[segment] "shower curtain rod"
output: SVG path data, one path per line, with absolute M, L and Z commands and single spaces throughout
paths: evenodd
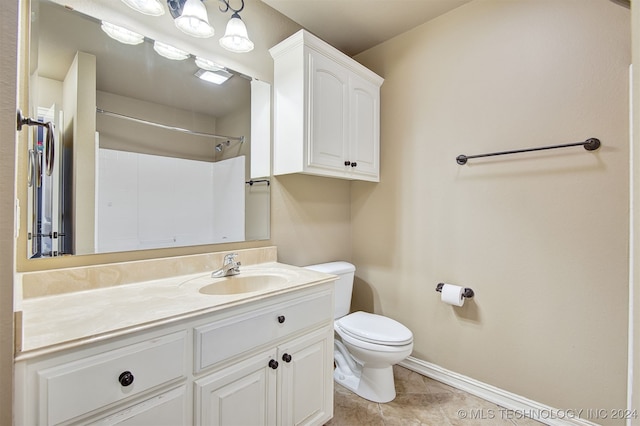
M 504 155 L 509 154 L 529 152 L 536 151 L 553 149 L 577 146 L 583 146 L 585 150 L 590 151 L 597 150 L 601 144 L 599 139 L 595 138 L 590 138 L 585 141 L 573 143 L 549 146 L 506 151 L 483 154 L 467 156 L 465 155 L 460 155 L 456 158 L 456 162 L 460 165 L 466 164 L 468 159 L 479 158 L 483 157 Z
M 204 133 L 178 127 L 170 126 L 146 120 L 140 119 L 117 113 L 98 108 L 96 108 L 96 112 L 106 115 L 124 119 L 165 129 L 170 130 L 176 131 L 193 135 L 207 137 L 215 138 L 227 140 L 234 140 L 243 143 L 246 137 L 242 136 L 229 136 L 206 133 Z

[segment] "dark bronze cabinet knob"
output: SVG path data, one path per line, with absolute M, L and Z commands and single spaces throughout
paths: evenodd
M 128 386 L 132 384 L 134 380 L 134 378 L 133 374 L 129 371 L 124 371 L 126 372 L 121 373 L 118 379 L 119 383 L 123 386 Z

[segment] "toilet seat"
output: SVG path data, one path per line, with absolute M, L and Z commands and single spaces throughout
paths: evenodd
M 402 346 L 373 343 L 367 342 L 353 337 L 345 333 L 339 327 L 335 326 L 334 329 L 339 336 L 343 343 L 368 351 L 372 353 L 399 353 L 404 352 L 408 349 L 410 353 L 413 346 L 413 342 Z
M 390 318 L 379 315 L 358 311 L 341 318 L 335 321 L 335 328 L 343 338 L 350 337 L 350 340 L 369 343 L 374 345 L 395 346 L 405 346 L 412 343 L 413 339 L 412 332 L 402 324 Z

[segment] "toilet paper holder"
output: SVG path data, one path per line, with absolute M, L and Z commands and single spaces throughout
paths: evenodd
M 470 288 L 464 288 L 464 290 L 462 296 L 465 298 L 472 298 L 474 295 L 474 291 Z M 442 289 L 444 285 L 444 283 L 438 283 L 436 287 L 436 291 L 438 292 L 442 292 Z

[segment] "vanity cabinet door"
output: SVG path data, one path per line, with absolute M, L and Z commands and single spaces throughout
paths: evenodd
M 327 327 L 308 334 L 285 344 L 281 345 L 278 349 L 278 360 L 281 366 L 280 371 L 279 392 L 280 408 L 279 423 L 283 425 L 321 425 L 330 419 L 333 415 L 333 329 Z
M 196 381 L 195 386 L 195 424 L 212 426 L 217 425 L 226 426 L 239 425 L 276 425 L 276 392 L 277 370 L 276 351 L 272 350 L 258 354 Z

